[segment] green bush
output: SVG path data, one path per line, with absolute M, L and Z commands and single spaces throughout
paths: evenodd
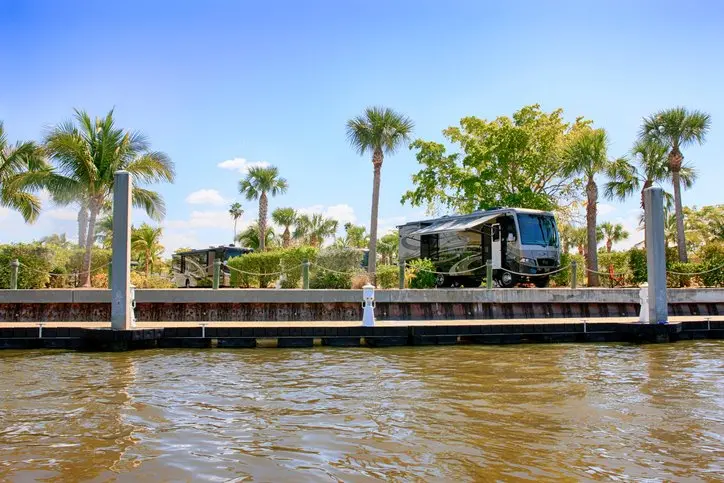
M 714 242 L 704 245 L 699 251 L 698 256 L 701 262 L 702 271 L 711 271 L 700 276 L 703 285 L 709 287 L 720 287 L 724 286 L 724 260 L 724 242 Z
M 410 288 L 417 289 L 434 288 L 436 285 L 436 274 L 431 273 L 435 271 L 435 266 L 431 260 L 427 259 L 416 259 L 409 262 L 408 269 L 411 273 L 409 285 Z
M 175 284 L 169 279 L 156 275 L 151 274 L 147 277 L 144 273 L 133 271 L 131 274 L 131 282 L 136 288 L 149 289 L 176 288 Z M 205 279 L 210 281 L 208 287 L 211 287 L 211 279 Z
M 697 273 L 702 271 L 702 265 L 695 263 L 674 262 L 669 264 L 667 267 L 667 285 L 674 288 L 685 287 L 689 287 L 693 285 L 702 285 L 698 275 L 680 275 L 679 273 L 683 274 L 690 273 Z M 676 274 L 671 272 L 678 272 Z
M 49 249 L 37 243 L 26 244 L 20 243 L 18 244 L 0 245 L 0 288 L 10 288 L 10 261 L 17 259 L 20 261 L 21 265 L 18 272 L 18 289 L 37 289 L 44 288 L 50 283 L 50 277 L 48 274 L 52 268 L 52 255 Z
M 381 265 L 377 267 L 376 277 L 377 287 L 387 289 L 398 288 L 399 284 L 399 267 L 395 265 Z
M 571 277 L 572 267 L 569 266 L 575 261 L 577 264 L 576 268 L 577 272 L 577 287 L 582 287 L 585 283 L 585 261 L 583 256 L 576 254 L 569 253 L 569 254 L 561 253 L 561 267 L 569 267 L 555 274 L 551 277 L 551 281 L 558 287 L 571 287 Z
M 83 262 L 85 254 L 85 249 L 81 248 L 74 248 L 69 251 L 68 260 L 66 268 L 68 274 L 70 274 L 71 282 L 77 286 L 83 283 L 84 279 L 83 268 Z M 94 247 L 91 254 L 91 276 L 98 273 L 106 272 L 109 264 L 112 258 L 112 252 L 111 250 Z
M 632 248 L 629 251 L 628 267 L 630 272 L 630 280 L 632 285 L 638 286 L 648 281 L 647 262 L 647 255 L 645 250 Z
M 231 273 L 230 282 L 232 287 L 251 288 L 267 288 L 269 284 L 279 277 L 281 254 L 279 251 L 268 251 L 270 252 L 252 253 L 243 255 L 239 257 L 235 257 L 228 260 L 227 264 L 231 269 Z M 237 270 L 248 273 L 239 273 Z
M 317 255 L 315 265 L 311 271 L 310 278 L 310 288 L 319 289 L 348 289 L 352 287 L 352 277 L 361 270 L 361 264 L 363 256 L 361 250 L 349 249 L 344 249 L 331 247 L 320 250 Z
M 312 263 L 316 262 L 318 250 L 316 248 L 308 246 L 302 246 L 300 247 L 293 247 L 280 250 L 281 266 L 285 273 L 280 286 L 287 289 L 300 287 L 303 274 L 303 269 L 300 265 L 307 259 Z
M 613 270 L 617 281 L 611 280 L 611 276 L 605 275 L 599 276 L 602 285 L 607 285 L 612 287 L 616 285 L 631 285 L 631 279 L 629 265 L 629 252 L 613 251 L 615 252 L 606 252 L 598 253 L 598 257 L 599 271 L 608 274 L 610 265 L 613 265 Z

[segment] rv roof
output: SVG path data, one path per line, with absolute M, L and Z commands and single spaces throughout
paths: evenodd
M 539 214 L 544 214 L 553 216 L 552 212 L 521 208 L 495 208 L 497 209 L 485 210 L 479 210 L 469 214 L 461 215 L 446 215 L 441 217 L 422 220 L 413 221 L 397 226 L 398 228 L 411 224 L 430 223 L 442 220 L 462 220 L 468 218 L 479 217 L 483 215 L 502 214 L 508 212 Z

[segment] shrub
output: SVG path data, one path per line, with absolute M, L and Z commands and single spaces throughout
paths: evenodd
M 322 269 L 316 271 L 310 279 L 310 288 L 315 289 L 352 289 L 352 274 L 330 272 Z
M 175 284 L 170 280 L 158 275 L 150 275 L 146 277 L 145 273 L 133 271 L 131 274 L 131 282 L 136 288 L 149 289 L 175 288 Z
M 409 284 L 409 288 L 418 289 L 432 288 L 436 286 L 436 276 L 433 272 L 435 271 L 435 267 L 432 261 L 428 259 L 416 259 L 409 262 L 408 269 L 411 273 L 411 278 Z
M 352 286 L 352 276 L 360 272 L 363 255 L 359 250 L 334 248 L 325 248 L 317 253 L 316 266 L 312 271 L 310 277 L 310 288 L 319 289 L 350 289 Z
M 77 286 L 83 282 L 84 278 L 82 273 L 83 269 L 83 262 L 85 254 L 85 249 L 81 248 L 75 248 L 71 250 L 68 258 L 67 273 L 72 274 L 72 278 L 71 283 Z M 111 261 L 112 257 L 112 251 L 107 249 L 93 248 L 91 256 L 91 277 L 97 273 L 106 273 L 108 265 Z
M 238 287 L 247 288 L 252 287 L 267 288 L 271 282 L 277 279 L 280 270 L 281 254 L 279 251 L 271 251 L 267 252 L 252 253 L 232 258 L 226 263 L 231 269 L 230 283 L 232 287 Z
M 18 259 L 21 264 L 18 273 L 18 289 L 37 289 L 44 288 L 50 283 L 50 277 L 48 274 L 52 268 L 51 253 L 49 249 L 36 243 L 24 244 L 20 243 L 0 246 L 0 287 L 5 288 L 10 288 L 10 275 L 11 269 L 10 264 L 12 260 Z
M 608 274 L 610 265 L 613 265 L 614 276 L 618 279 L 613 281 L 608 275 L 599 275 L 602 285 L 608 285 L 612 287 L 616 285 L 631 285 L 631 279 L 629 265 L 629 256 L 628 252 L 623 252 L 618 251 L 614 252 L 603 252 L 598 254 L 599 271 Z
M 631 283 L 636 286 L 640 285 L 648 281 L 647 262 L 647 255 L 645 250 L 632 248 L 629 252 L 628 266 L 631 273 L 630 278 Z
M 97 273 L 91 276 L 91 286 L 94 288 L 109 288 L 109 281 L 107 273 Z
M 701 261 L 702 271 L 710 271 L 700 276 L 703 285 L 709 287 L 720 287 L 724 286 L 724 267 L 720 268 L 724 263 L 724 242 L 715 242 L 704 245 L 699 251 L 698 256 Z
M 64 266 L 57 266 L 50 271 L 51 274 L 49 280 L 49 288 L 64 288 L 68 287 L 69 280 Z
M 702 272 L 702 268 L 701 264 L 691 263 L 674 262 L 669 264 L 667 267 L 667 286 L 672 287 L 689 287 L 693 285 L 700 285 L 701 283 L 697 275 L 679 275 L 681 274 Z M 672 272 L 677 272 L 676 274 Z
M 307 259 L 313 264 L 316 260 L 318 251 L 316 248 L 308 246 L 303 246 L 299 247 L 293 247 L 280 250 L 281 264 L 282 270 L 286 271 L 281 283 L 281 288 L 299 288 L 301 284 L 303 269 L 300 265 Z
M 395 265 L 382 265 L 377 267 L 376 280 L 378 288 L 388 289 L 397 288 L 399 283 L 399 267 Z
M 351 289 L 361 289 L 370 282 L 369 275 L 366 271 L 361 270 L 351 276 Z M 379 272 L 378 274 L 378 284 L 379 282 Z

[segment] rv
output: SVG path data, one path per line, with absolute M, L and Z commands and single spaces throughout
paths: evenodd
M 521 282 L 532 282 L 538 287 L 548 286 L 549 274 L 560 267 L 560 239 L 554 216 L 551 212 L 514 208 L 501 208 L 472 213 L 468 215 L 446 216 L 435 219 L 412 222 L 399 226 L 399 259 L 406 261 L 418 258 L 428 258 L 435 264 L 437 275 L 437 285 L 441 287 L 461 286 L 478 288 L 486 276 L 485 261 L 492 261 L 493 277 L 499 286 L 506 288 L 512 287 Z
M 172 266 L 174 281 L 179 288 L 210 286 L 213 275 L 215 260 L 222 260 L 219 286 L 226 287 L 230 286 L 230 270 L 225 263 L 231 258 L 241 256 L 254 250 L 250 248 L 232 246 L 222 246 L 176 253 L 172 256 Z

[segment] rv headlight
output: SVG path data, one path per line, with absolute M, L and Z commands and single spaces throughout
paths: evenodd
M 535 265 L 536 265 L 536 263 L 534 259 L 523 257 L 520 258 L 520 263 L 524 264 Z

